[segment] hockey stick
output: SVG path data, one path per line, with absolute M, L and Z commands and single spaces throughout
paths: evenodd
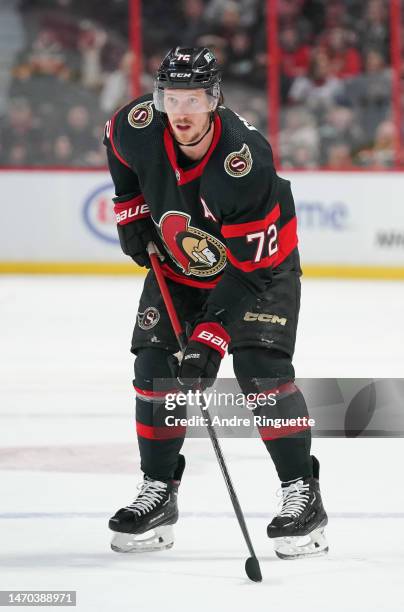
M 207 423 L 207 429 L 221 470 L 228 490 L 235 513 L 251 556 L 245 561 L 245 571 L 250 580 L 257 582 L 262 581 L 262 576 L 258 560 L 255 553 L 249 534 L 242 510 L 227 468 L 223 455 L 209 412 L 203 402 L 201 406 L 201 411 Z M 153 243 L 149 242 L 147 249 L 150 259 L 164 302 L 176 337 L 182 354 L 186 347 L 186 336 L 179 320 L 161 268 L 156 249 Z

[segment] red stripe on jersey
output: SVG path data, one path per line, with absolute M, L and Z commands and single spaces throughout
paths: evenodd
M 233 266 L 245 272 L 252 272 L 259 268 L 265 268 L 273 265 L 277 258 L 278 252 L 273 255 L 262 258 L 259 262 L 247 261 L 240 261 L 234 257 L 227 247 L 226 252 L 227 258 Z
M 167 155 L 171 165 L 176 175 L 177 181 L 177 185 L 181 186 L 196 179 L 202 175 L 203 171 L 209 160 L 220 139 L 222 130 L 221 118 L 216 114 L 214 121 L 214 133 L 212 142 L 206 154 L 200 162 L 195 167 L 188 170 L 182 169 L 178 164 L 174 144 L 173 136 L 168 128 L 165 129 L 164 134 L 164 143 Z
M 297 220 L 294 216 L 285 226 L 280 229 L 278 236 L 278 249 L 276 262 L 273 266 L 276 267 L 286 259 L 298 245 L 297 228 Z
M 290 426 L 286 427 L 276 428 L 272 426 L 266 426 L 258 427 L 258 430 L 263 441 L 267 441 L 289 436 L 306 430 L 311 428 L 309 425 L 303 426 Z
M 136 424 L 136 428 L 137 434 L 141 437 L 146 438 L 152 440 L 162 440 L 176 438 L 181 438 L 185 436 L 186 430 L 186 426 L 173 426 L 157 427 L 145 425 L 137 421 Z
M 150 217 L 150 211 L 149 206 L 145 203 L 145 199 L 141 193 L 140 195 L 125 202 L 117 202 L 114 206 L 114 211 L 116 215 L 116 220 L 119 225 L 124 225 L 142 219 Z
M 267 229 L 268 226 L 276 221 L 280 216 L 280 207 L 278 202 L 273 209 L 269 212 L 265 218 L 257 221 L 245 222 L 245 223 L 222 225 L 221 231 L 222 235 L 226 238 L 240 237 L 244 236 L 248 233 Z
M 164 276 L 180 284 L 188 285 L 189 286 L 204 289 L 213 289 L 217 284 L 222 276 L 220 276 L 211 281 L 199 281 L 188 278 L 187 276 L 175 273 L 167 264 L 162 264 L 161 266 Z
M 114 115 L 111 121 L 110 137 L 109 138 L 113 151 L 115 155 L 122 164 L 129 168 L 130 168 L 130 166 L 126 161 L 120 154 L 117 149 L 113 140 L 113 135 L 115 122 L 117 115 L 120 111 L 122 109 L 119 109 Z
M 245 272 L 251 272 L 259 268 L 265 268 L 271 266 L 276 267 L 286 259 L 297 246 L 298 242 L 297 233 L 297 224 L 296 217 L 293 217 L 284 227 L 279 230 L 278 237 L 278 251 L 271 256 L 263 257 L 259 262 L 247 261 L 239 261 L 230 251 L 228 247 L 226 250 L 226 254 L 228 259 L 233 266 Z

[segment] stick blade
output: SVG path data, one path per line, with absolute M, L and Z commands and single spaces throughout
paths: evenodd
M 247 575 L 249 579 L 255 582 L 262 582 L 262 576 L 259 563 L 257 557 L 249 557 L 245 563 L 245 570 Z

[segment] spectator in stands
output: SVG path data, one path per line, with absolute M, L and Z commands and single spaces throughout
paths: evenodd
M 52 30 L 43 28 L 39 33 L 32 46 L 32 50 L 29 56 L 28 63 L 32 73 L 37 75 L 58 76 L 65 78 L 70 72 L 63 50 L 55 34 Z
M 298 77 L 293 83 L 288 96 L 289 102 L 296 104 L 304 104 L 312 111 L 316 113 L 323 113 L 332 105 L 337 102 L 339 97 L 343 92 L 341 81 L 331 74 L 331 68 L 328 56 L 320 47 L 313 54 L 311 60 L 307 76 Z
M 358 161 L 363 167 L 383 168 L 393 167 L 395 158 L 395 148 L 397 135 L 396 128 L 393 122 L 389 120 L 386 120 L 379 124 L 376 130 L 374 145 L 371 148 L 362 150 L 358 155 Z
M 325 3 L 325 17 L 323 27 L 323 32 L 334 28 L 343 28 L 348 26 L 350 20 L 348 12 L 346 7 L 346 3 L 340 0 L 332 0 Z
M 308 71 L 310 59 L 310 48 L 307 44 L 303 44 L 300 40 L 296 28 L 287 25 L 280 33 L 280 37 L 279 41 L 280 47 L 280 55 L 281 97 L 282 101 L 285 102 L 290 88 L 295 78 L 306 75 Z
M 310 47 L 306 44 L 302 43 L 299 38 L 296 29 L 289 26 L 287 26 L 280 32 L 280 51 L 281 67 L 282 73 L 289 77 L 293 78 L 307 74 L 310 58 Z
M 341 79 L 353 77 L 359 74 L 361 70 L 361 58 L 359 53 L 356 48 L 351 44 L 352 36 L 350 32 L 339 27 L 335 27 L 328 31 L 324 39 L 324 47 L 330 61 L 330 70 L 331 74 Z
M 165 49 L 157 50 L 153 53 L 148 55 L 143 58 L 143 65 L 144 71 L 141 77 L 141 85 L 143 91 L 152 91 L 155 75 L 160 65 L 166 51 Z
M 38 153 L 41 136 L 40 126 L 27 99 L 21 98 L 11 100 L 8 115 L 0 133 L 0 139 L 2 143 L 2 158 L 1 163 L 14 165 L 20 163 L 24 164 L 28 163 L 28 157 L 30 153 L 34 159 Z
M 367 142 L 372 143 L 374 136 L 376 127 L 385 120 L 390 110 L 391 98 L 391 70 L 387 67 L 383 56 L 381 52 L 377 50 L 369 50 L 365 57 L 365 72 L 346 84 L 346 97 L 356 112 L 356 116 L 360 121 L 367 137 Z
M 66 166 L 70 165 L 73 161 L 73 147 L 72 143 L 70 139 L 66 134 L 58 135 L 53 144 L 53 148 L 52 152 L 54 157 L 55 162 L 57 165 Z
M 89 22 L 82 26 L 77 43 L 78 49 L 81 55 L 81 81 L 84 87 L 92 89 L 96 89 L 100 87 L 102 83 L 102 75 L 101 52 L 107 41 L 107 35 L 104 30 L 94 27 Z
M 378 50 L 382 55 L 385 61 L 388 62 L 389 52 L 389 38 L 388 3 L 383 0 L 371 0 L 363 4 L 364 14 L 358 25 L 359 38 L 362 50 L 365 54 L 370 49 Z
M 279 29 L 282 30 L 287 27 L 292 27 L 297 31 L 299 39 L 302 41 L 307 41 L 312 33 L 312 29 L 311 25 L 307 20 L 302 13 L 302 10 L 304 6 L 305 0 L 278 0 L 277 10 Z
M 182 12 L 182 23 L 179 28 L 181 32 L 181 44 L 184 46 L 193 46 L 198 38 L 200 36 L 206 32 L 205 8 L 203 0 L 182 0 L 181 6 Z
M 344 142 L 337 142 L 330 146 L 328 150 L 327 161 L 326 166 L 331 169 L 336 170 L 349 170 L 354 167 L 352 158 L 350 148 L 348 144 Z
M 27 164 L 105 165 L 105 158 L 99 143 L 102 122 L 118 107 L 130 98 L 130 75 L 135 70 L 133 54 L 128 50 L 128 0 L 111 0 L 107 3 L 87 0 L 0 0 L 0 163 Z M 391 72 L 389 65 L 389 0 L 278 0 L 278 22 L 280 38 L 281 103 L 287 107 L 280 136 L 282 161 L 289 167 L 311 168 L 318 163 L 344 169 L 355 163 L 368 167 L 375 165 L 389 166 L 395 149 L 390 120 Z M 226 101 L 260 129 L 265 129 L 268 111 L 266 84 L 268 63 L 265 3 L 259 0 L 154 0 L 142 3 L 143 32 L 143 91 L 151 91 L 154 72 L 164 53 L 178 42 L 178 31 L 183 33 L 183 42 L 212 46 L 227 75 L 225 93 Z M 23 42 L 20 14 L 15 12 L 19 2 L 23 3 L 29 43 L 15 66 L 11 94 L 16 106 L 2 121 L 11 65 L 8 53 L 15 57 Z M 6 21 L 9 14 L 17 15 L 17 21 Z
M 286 111 L 284 117 L 285 125 L 281 131 L 279 140 L 282 162 L 285 166 L 293 167 L 298 163 L 302 163 L 303 157 L 305 165 L 318 162 L 319 142 L 319 135 L 313 115 L 300 106 L 299 108 L 291 108 Z M 296 153 L 297 149 L 299 149 L 298 159 L 297 160 Z
M 257 16 L 262 0 L 240 0 L 238 3 L 239 19 L 239 23 L 240 27 L 248 29 L 257 24 Z M 212 26 L 222 20 L 224 11 L 229 3 L 229 0 L 208 0 L 208 1 L 205 11 L 205 20 Z
M 324 122 L 319 127 L 319 134 L 321 141 L 321 160 L 323 164 L 327 158 L 327 151 L 334 142 L 343 142 L 347 144 L 352 152 L 358 151 L 365 141 L 365 136 L 359 122 L 356 117 L 352 109 L 345 106 L 332 106 L 327 113 Z
M 6 159 L 6 164 L 10 166 L 20 166 L 31 165 L 32 162 L 29 158 L 29 151 L 27 145 L 23 143 L 13 143 L 8 152 L 8 156 Z
M 326 5 L 324 0 L 305 0 L 303 7 L 302 5 L 301 14 L 305 20 L 309 22 L 312 29 L 313 37 L 314 37 L 324 30 L 324 26 Z
M 21 49 L 24 43 L 24 32 L 21 18 L 17 10 L 17 0 L 3 0 L 0 4 L 0 119 L 5 115 L 8 108 L 9 93 L 12 77 L 12 69 L 16 55 Z
M 133 53 L 128 51 L 123 56 L 117 69 L 104 76 L 99 102 L 101 111 L 109 115 L 115 110 L 129 100 L 131 96 L 130 91 L 130 78 L 134 57 Z
M 248 80 L 253 70 L 253 51 L 251 38 L 247 32 L 243 30 L 238 30 L 231 38 L 229 42 L 228 49 L 227 66 L 226 73 L 230 76 L 238 78 L 244 78 Z
M 214 28 L 212 33 L 216 34 L 220 38 L 228 45 L 231 39 L 239 30 L 241 26 L 240 23 L 241 19 L 240 14 L 240 8 L 238 3 L 232 0 L 227 0 L 224 4 L 220 20 Z
M 304 169 L 314 169 L 318 168 L 318 158 L 317 151 L 311 147 L 302 145 L 298 145 L 292 152 L 289 167 L 293 168 Z
M 90 129 L 90 115 L 88 109 L 83 105 L 73 105 L 68 111 L 66 125 L 66 134 L 70 140 L 74 151 L 73 159 L 78 166 L 83 160 L 92 151 L 97 150 L 99 143 L 94 135 L 92 135 Z

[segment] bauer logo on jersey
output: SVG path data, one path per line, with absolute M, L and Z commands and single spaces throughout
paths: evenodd
M 230 153 L 226 158 L 224 164 L 225 169 L 228 174 L 233 177 L 237 178 L 242 177 L 248 174 L 252 167 L 253 162 L 252 158 L 251 153 L 247 144 L 243 144 L 243 146 L 239 151 Z
M 160 221 L 159 230 L 162 238 L 172 258 L 186 275 L 195 275 L 204 277 L 218 274 L 223 269 L 226 264 L 226 250 L 224 244 L 214 236 L 190 225 L 191 216 L 187 214 L 174 211 L 166 213 Z
M 138 312 L 137 317 L 138 324 L 141 329 L 145 330 L 149 330 L 157 324 L 160 319 L 160 314 L 158 310 L 154 307 L 147 307 L 143 313 Z
M 149 101 L 138 104 L 129 111 L 128 117 L 128 121 L 131 126 L 135 128 L 145 128 L 152 122 L 153 118 L 153 112 L 152 103 L 153 102 Z

